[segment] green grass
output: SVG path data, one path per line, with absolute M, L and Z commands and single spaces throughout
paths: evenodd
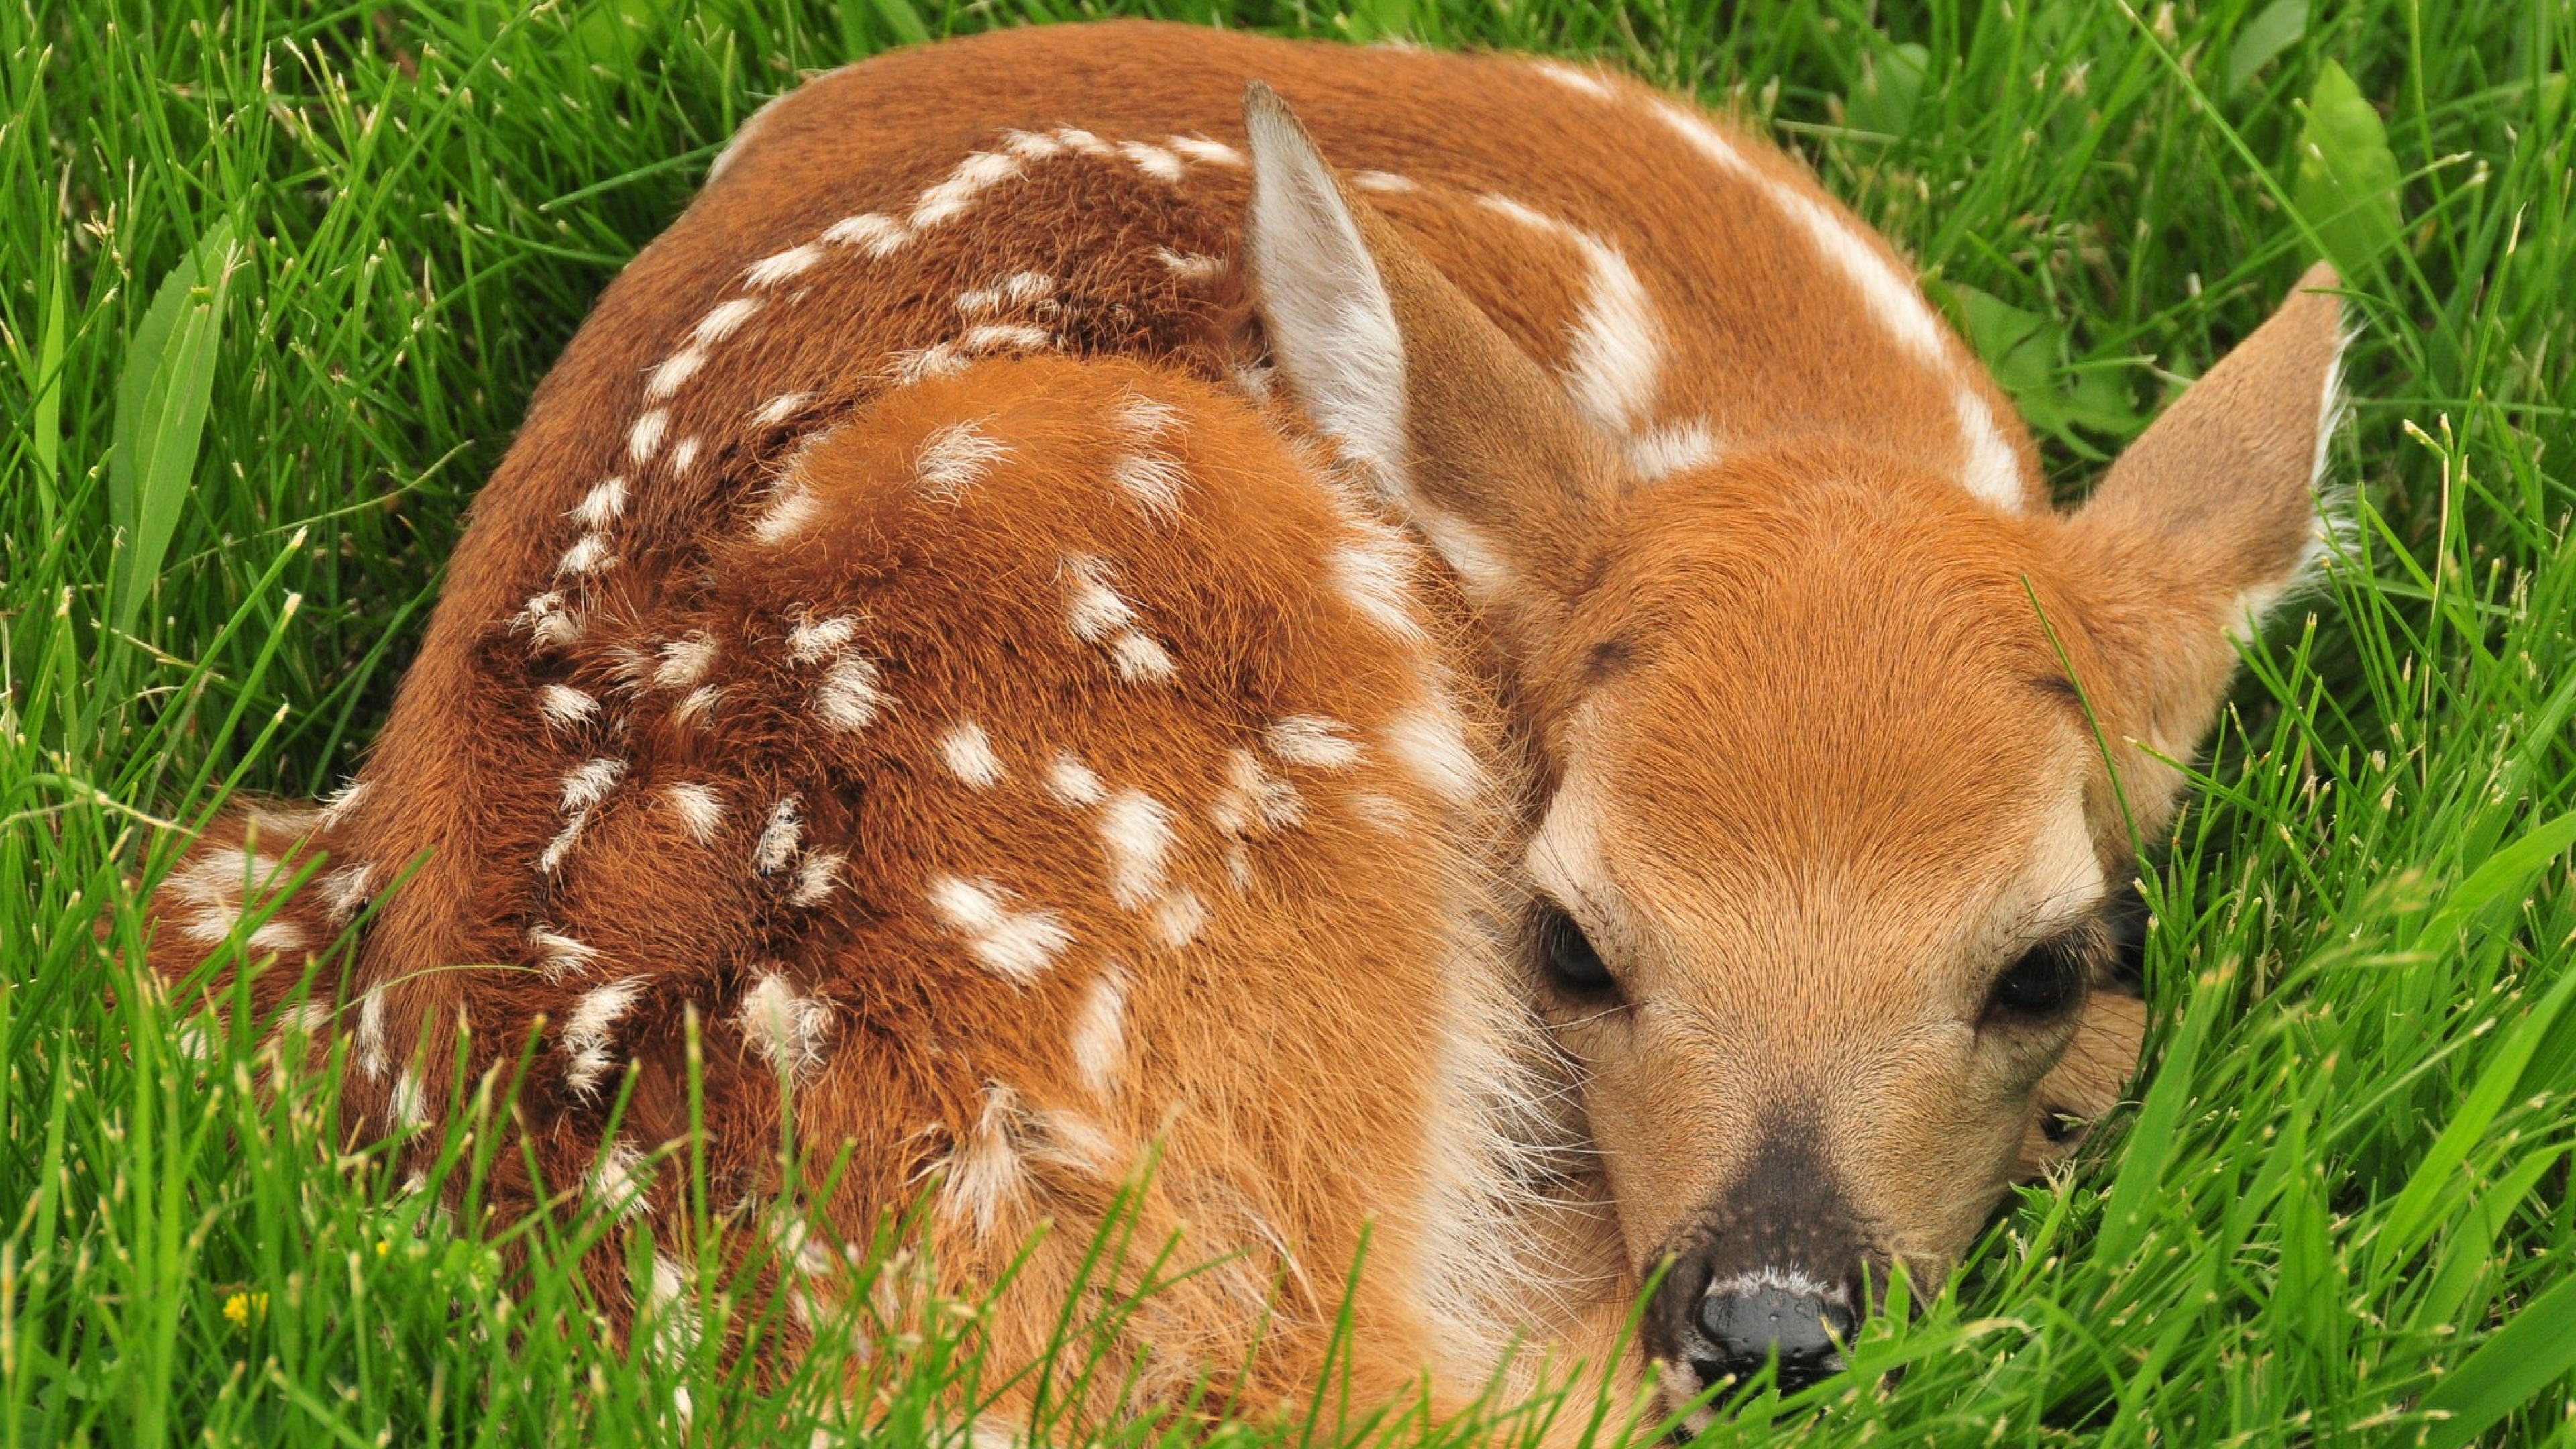
M 1947 1295 L 1859 1345 L 1863 1373 L 1815 1392 L 1814 1442 L 2576 1442 L 2575 891 L 2565 850 L 2576 824 L 2576 547 L 2568 534 L 2576 440 L 2576 102 L 2566 81 L 2576 17 L 2561 0 L 2214 0 L 2125 10 L 2105 0 L 1735 5 L 1708 0 L 1367 0 L 1359 13 L 1255 2 L 1229 23 L 1600 56 L 1745 111 L 1910 249 L 2047 435 L 2050 466 L 2071 493 L 2171 390 L 2248 330 L 2320 247 L 2345 262 L 2365 322 L 2331 480 L 2360 496 L 2355 556 L 2256 648 L 2194 804 L 2160 858 L 2148 978 L 2158 1020 L 2139 1097 L 2063 1180 L 2024 1193 Z M 672 1389 L 689 1388 L 699 1438 L 803 1443 L 819 1383 L 748 1383 L 705 1354 L 677 1366 L 617 1345 L 567 1268 L 596 1229 L 433 1215 L 388 1177 L 381 1145 L 333 1137 L 327 1079 L 270 1091 L 267 1064 L 238 1042 L 195 1062 L 113 949 L 137 939 L 134 886 L 165 850 L 154 822 L 196 818 L 228 787 L 315 794 L 352 768 L 413 648 L 468 500 L 592 296 L 679 209 L 732 126 L 798 75 L 911 37 L 1099 13 L 1089 5 L 703 0 L 390 0 L 385 6 L 25 1 L 0 16 L 0 1038 L 0 1445 L 670 1443 Z M 895 1444 L 938 1439 L 942 1389 L 977 1372 L 966 1318 L 879 1357 L 874 1432 Z M 467 1183 L 509 1140 L 488 1126 L 450 1141 L 448 1173 Z M 1757 1441 L 1778 1431 L 1752 1412 L 1711 1433 Z M 1216 20 L 1211 4 L 1145 2 L 1138 11 Z M 1228 1436 L 1302 1445 L 1297 1427 Z

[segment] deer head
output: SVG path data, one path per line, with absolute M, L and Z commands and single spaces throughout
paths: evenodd
M 2003 512 L 1921 461 L 1826 441 L 1738 452 L 1646 484 L 1589 432 L 1553 383 L 1397 232 L 1338 182 L 1284 104 L 1257 85 L 1246 102 L 1255 171 L 1245 246 L 1273 356 L 1319 428 L 1364 462 L 1458 576 L 1538 765 L 1517 854 L 1536 903 L 1525 925 L 1526 988 L 1575 1063 L 1631 1265 L 1664 1274 L 1645 1337 L 1676 1397 L 1777 1355 L 1790 1385 L 1832 1370 L 1873 1278 L 1936 1279 L 2053 1146 L 2055 1119 L 2107 1109 L 2136 1057 L 2144 1015 L 2136 998 L 2107 989 L 2118 910 L 2137 846 L 2171 817 L 2186 756 L 2213 718 L 2236 661 L 2230 637 L 2301 577 L 2322 550 L 2315 491 L 2342 338 L 2325 268 L 2134 443 L 2080 511 Z

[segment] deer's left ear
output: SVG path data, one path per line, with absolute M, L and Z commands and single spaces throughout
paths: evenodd
M 2091 500 L 2068 522 L 2068 585 L 2084 603 L 2086 630 L 2098 654 L 2113 715 L 2125 732 L 2169 757 L 2187 758 L 2214 716 L 2236 664 L 2233 642 L 2318 565 L 2329 535 L 2317 488 L 2338 407 L 2340 363 L 2346 341 L 2334 270 L 2321 263 L 2309 271 L 2274 315 L 2192 386 L 2117 460 Z
M 1341 187 L 1302 126 L 1276 94 L 1256 81 L 1244 102 L 1253 171 L 1244 245 L 1254 300 L 1275 361 L 1318 428 L 1373 471 L 1381 485 L 1455 570 L 1468 597 L 1517 649 L 1542 648 L 1590 573 L 1586 562 L 1622 483 L 1616 463 L 1584 427 L 1556 385 L 1396 230 Z

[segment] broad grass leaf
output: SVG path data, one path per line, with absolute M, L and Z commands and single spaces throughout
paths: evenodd
M 2563 1272 L 2558 1281 L 2534 1299 L 2435 1385 L 2418 1406 L 2428 1414 L 2449 1415 L 2430 1426 L 2421 1442 L 2428 1449 L 2459 1449 L 2511 1412 L 2523 1406 L 2576 1365 L 2576 1272 Z
M 1959 282 L 1941 287 L 1975 351 L 2031 426 L 2056 438 L 2080 456 L 2099 461 L 2108 456 L 2081 435 L 2089 433 L 2124 441 L 2138 432 L 2142 423 L 2114 366 L 2065 367 L 2061 361 L 2070 349 L 2065 327 L 2049 318 L 2011 305 L 1975 287 Z
M 1912 127 L 1930 63 L 1929 52 L 1923 45 L 1912 43 L 1874 46 L 1864 54 L 1861 77 L 1846 99 L 1844 121 L 1848 129 L 1894 137 L 1908 134 Z
M 219 220 L 165 278 L 133 339 L 119 384 L 109 483 L 112 519 L 120 539 L 111 578 L 109 619 L 117 632 L 130 634 L 173 538 L 190 489 L 212 389 L 232 254 L 231 225 Z
M 2299 142 L 2299 162 L 2292 200 L 2320 241 L 2324 254 L 2347 279 L 2367 277 L 2378 258 L 2398 244 L 2401 228 L 2398 199 L 2399 171 L 2381 117 L 2338 63 L 2328 61 L 2307 103 L 2307 121 Z
M 2275 0 L 2238 29 L 2227 54 L 2223 94 L 2231 97 L 2242 91 L 2252 77 L 2305 34 L 2308 17 L 2307 0 Z

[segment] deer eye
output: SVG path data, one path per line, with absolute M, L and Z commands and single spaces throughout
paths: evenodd
M 1562 908 L 1544 907 L 1538 925 L 1538 943 L 1549 974 L 1559 987 L 1575 995 L 1596 995 L 1615 990 L 1615 982 L 1608 968 L 1579 925 Z
M 2083 992 L 2096 931 L 2080 928 L 2030 948 L 1998 978 L 1991 989 L 1984 1015 L 1988 1022 L 2033 1022 L 2057 1016 L 2071 1006 Z

